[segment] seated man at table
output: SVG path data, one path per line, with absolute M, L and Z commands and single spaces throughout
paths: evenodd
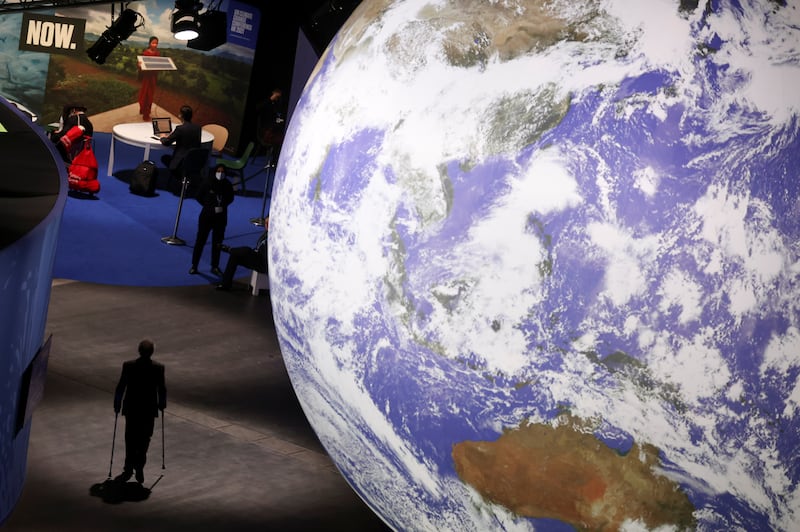
M 260 273 L 267 273 L 267 249 L 269 220 L 267 217 L 264 222 L 264 231 L 260 236 L 254 248 L 247 246 L 243 246 L 231 248 L 223 245 L 222 249 L 230 254 L 229 258 L 220 283 L 216 287 L 217 290 L 223 290 L 227 291 L 231 289 L 235 273 L 238 266 L 242 266 Z
M 200 147 L 201 143 L 202 127 L 191 122 L 193 112 L 191 107 L 187 105 L 183 105 L 180 110 L 180 118 L 182 122 L 170 134 L 161 134 L 161 143 L 166 146 L 174 145 L 173 153 L 163 155 L 161 159 L 163 163 L 170 171 L 173 177 L 180 178 L 180 171 L 182 162 L 186 155 L 191 149 Z

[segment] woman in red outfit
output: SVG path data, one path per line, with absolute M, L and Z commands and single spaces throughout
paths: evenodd
M 139 113 L 143 115 L 143 121 L 150 121 L 150 113 L 156 87 L 157 71 L 145 71 L 141 70 L 141 65 L 138 65 L 139 71 L 139 76 L 141 80 L 141 85 L 138 97 L 138 101 L 140 109 Z M 161 56 L 158 47 L 159 38 L 152 36 L 149 40 L 149 44 L 142 54 L 144 56 Z

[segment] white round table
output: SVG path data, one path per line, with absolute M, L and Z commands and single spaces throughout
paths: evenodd
M 153 138 L 153 127 L 151 122 L 136 122 L 113 125 L 109 157 L 108 162 L 108 175 L 112 177 L 114 170 L 114 163 L 115 145 L 117 141 L 129 145 L 145 149 L 142 161 L 150 159 L 150 150 L 173 150 L 174 147 L 170 145 L 163 145 L 160 140 Z M 206 130 L 202 130 L 201 135 L 201 145 L 210 149 L 212 148 L 214 135 Z

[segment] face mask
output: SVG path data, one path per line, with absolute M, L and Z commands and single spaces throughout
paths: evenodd
M 217 172 L 216 174 L 216 178 L 217 180 L 221 180 L 223 176 L 223 173 L 221 172 Z

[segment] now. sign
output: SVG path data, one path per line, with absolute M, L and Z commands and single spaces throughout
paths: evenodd
M 23 13 L 19 50 L 34 51 L 49 53 L 71 54 L 79 54 L 83 51 L 84 43 L 85 20 L 72 18 Z

